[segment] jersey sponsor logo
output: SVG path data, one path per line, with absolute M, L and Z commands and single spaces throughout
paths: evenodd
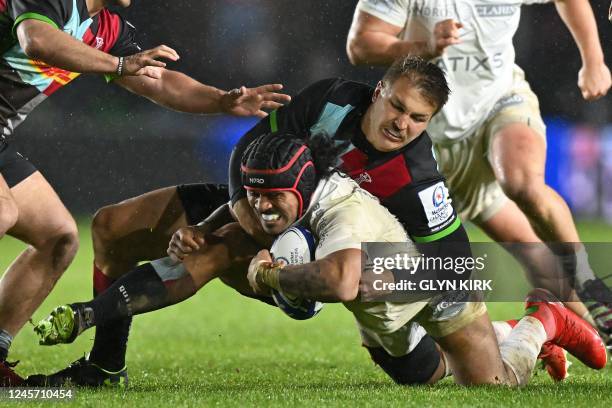
M 453 216 L 453 210 L 447 188 L 442 181 L 419 192 L 418 195 L 428 220 L 428 226 L 432 228 L 436 227 L 448 221 Z
M 444 7 L 445 8 L 439 7 L 434 7 L 416 3 L 412 8 L 412 14 L 424 17 L 434 17 L 451 18 L 455 17 L 455 13 L 452 9 Z
M 435 62 L 438 67 L 445 71 L 450 72 L 464 71 L 467 72 L 479 71 L 484 70 L 491 71 L 495 69 L 501 68 L 504 64 L 503 56 L 501 51 L 490 56 L 471 55 L 463 56 L 448 56 L 444 58 L 440 58 Z
M 370 183 L 372 182 L 372 178 L 371 177 L 367 172 L 363 172 L 356 178 L 353 180 L 359 185 L 361 185 L 363 183 Z
M 515 13 L 519 11 L 519 6 L 515 4 L 476 4 L 475 7 L 477 12 L 480 17 L 506 17 L 514 15 Z

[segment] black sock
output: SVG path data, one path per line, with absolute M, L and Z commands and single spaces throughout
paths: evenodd
M 97 326 L 93 345 L 89 356 L 89 360 L 105 370 L 117 372 L 126 366 L 125 361 L 127 349 L 127 345 L 132 318 L 127 316 L 107 324 Z M 94 266 L 94 298 L 100 295 L 110 288 L 114 281 L 102 274 L 101 270 Z
M 89 302 L 77 303 L 71 305 L 88 318 L 81 321 L 82 329 L 84 330 L 95 325 L 102 326 L 135 315 L 155 310 L 172 304 L 168 298 L 168 292 L 162 280 L 149 262 L 139 266 L 119 279 L 103 293 Z

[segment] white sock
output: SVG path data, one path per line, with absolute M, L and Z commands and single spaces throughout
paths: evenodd
M 595 279 L 595 275 L 590 266 L 588 259 L 588 255 L 584 246 L 582 244 L 581 247 L 576 253 L 576 282 L 578 288 L 582 288 L 585 282 L 589 280 Z
M 529 316 L 525 316 L 520 320 L 500 346 L 500 350 L 503 361 L 511 368 L 515 375 L 519 386 L 526 385 L 530 379 L 543 343 L 547 341 L 547 335 L 541 322 L 536 318 Z
M 513 328 L 511 325 L 504 321 L 493 321 L 492 323 L 495 334 L 497 338 L 497 342 L 500 346 L 509 335 Z

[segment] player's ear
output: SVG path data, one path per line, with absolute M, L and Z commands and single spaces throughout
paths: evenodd
M 382 92 L 382 90 L 384 87 L 384 83 L 381 81 L 379 81 L 374 91 L 372 98 L 372 102 L 375 102 L 379 97 Z

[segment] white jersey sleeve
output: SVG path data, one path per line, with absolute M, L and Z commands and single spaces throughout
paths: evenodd
M 406 23 L 409 0 L 360 0 L 357 7 L 361 11 L 365 12 L 378 18 L 388 23 L 403 28 Z

